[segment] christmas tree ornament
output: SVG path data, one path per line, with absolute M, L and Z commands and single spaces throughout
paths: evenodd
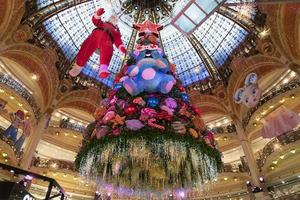
M 181 96 L 182 100 L 188 102 L 189 100 L 189 95 L 188 97 L 187 93 L 181 93 Z
M 103 123 L 106 124 L 111 121 L 111 120 L 115 118 L 116 114 L 115 111 L 108 111 L 105 115 L 102 120 Z
M 192 120 L 192 122 L 195 128 L 199 130 L 204 130 L 206 128 L 205 125 L 204 120 L 199 116 L 195 116 Z
M 187 108 L 186 104 L 182 104 L 184 105 L 180 108 L 179 113 L 181 116 L 185 116 L 185 117 L 189 118 L 193 115 L 188 111 L 188 106 Z
M 141 121 L 136 119 L 131 119 L 133 120 L 127 120 L 125 121 L 126 125 L 127 128 L 131 130 L 135 130 L 135 131 L 140 129 L 144 127 L 144 125 Z
M 152 117 L 155 117 L 157 115 L 157 111 L 151 108 L 144 108 L 141 110 L 141 114 L 139 119 L 142 121 L 145 121 Z
M 194 138 L 198 138 L 199 137 L 198 133 L 195 129 L 191 128 L 189 128 L 189 134 Z
M 113 123 L 112 128 L 115 128 L 116 126 L 123 125 L 126 117 L 125 116 L 121 117 L 118 113 L 113 120 L 110 121 Z
M 155 124 L 156 120 L 155 118 L 150 118 L 148 121 L 149 126 L 159 129 L 164 130 L 165 128 L 165 127 L 156 123 Z
M 171 115 L 166 111 L 162 110 L 161 112 L 157 113 L 156 118 L 161 120 L 172 121 L 172 115 Z
M 101 118 L 106 110 L 106 108 L 102 106 L 101 106 L 99 107 L 95 110 L 94 115 L 95 120 L 99 120 L 100 118 L 100 116 Z
M 123 83 L 116 83 L 114 86 L 114 90 L 119 90 L 123 87 L 122 84 Z
M 177 107 L 177 103 L 175 99 L 170 97 L 164 100 L 165 105 L 172 109 L 176 109 Z
M 159 104 L 159 99 L 157 97 L 153 96 L 149 97 L 147 99 L 147 106 L 153 108 L 157 107 Z
M 115 105 L 117 102 L 118 98 L 115 96 L 113 96 L 110 101 L 110 105 Z
M 123 108 L 124 110 L 127 104 L 127 102 L 126 101 L 122 99 L 118 99 L 117 104 L 117 106 L 123 110 Z
M 197 107 L 193 106 L 192 105 L 192 109 L 196 115 L 201 115 L 201 109 Z
M 117 129 L 113 129 L 112 134 L 112 136 L 116 137 L 120 135 L 121 133 L 121 129 L 119 128 L 115 128 Z
M 141 106 L 145 106 L 146 104 L 146 103 L 143 99 L 142 97 L 136 97 L 133 101 L 133 103 L 137 104 Z
M 131 104 L 127 106 L 124 111 L 126 115 L 132 115 L 136 113 L 137 111 L 137 107 L 133 104 Z
M 186 128 L 183 122 L 180 121 L 176 121 L 172 123 L 172 126 L 175 132 L 181 134 L 179 135 L 184 135 L 186 132 Z
M 93 132 L 91 136 L 91 138 L 96 137 L 98 139 L 99 139 L 105 136 L 106 135 L 107 135 L 109 129 L 108 126 L 104 125 L 102 126 L 96 127 Z

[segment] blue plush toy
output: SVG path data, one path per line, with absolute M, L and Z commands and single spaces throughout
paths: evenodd
M 161 52 L 157 51 L 150 51 L 141 51 L 138 55 L 134 55 L 135 59 L 136 59 L 137 63 L 136 65 L 131 65 L 128 69 L 126 73 L 127 77 L 123 79 L 123 85 L 127 92 L 133 96 L 135 96 L 143 92 L 159 92 L 165 94 L 169 93 L 173 87 L 176 82 L 175 78 L 171 74 L 167 74 L 170 70 L 169 64 L 167 60 L 163 57 Z

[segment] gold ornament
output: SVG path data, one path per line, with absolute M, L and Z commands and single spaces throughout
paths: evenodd
M 198 138 L 199 137 L 198 133 L 195 129 L 191 128 L 189 130 L 190 135 L 194 138 Z
M 115 118 L 112 120 L 110 121 L 114 123 L 113 124 L 112 128 L 114 128 L 119 125 L 123 125 L 126 117 L 125 116 L 121 117 L 121 116 L 117 114 Z

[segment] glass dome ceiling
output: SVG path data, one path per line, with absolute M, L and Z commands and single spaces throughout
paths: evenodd
M 103 7 L 107 10 L 103 18 L 107 19 L 112 13 L 121 12 L 123 13 L 118 24 L 121 32 L 124 45 L 128 45 L 133 30 L 131 27 L 134 20 L 135 14 L 134 10 L 140 9 L 133 4 L 130 9 L 124 10 L 124 4 L 132 1 L 139 2 L 132 0 L 92 0 L 88 1 L 84 1 L 61 11 L 52 16 L 43 22 L 44 27 L 51 35 L 61 49 L 68 61 L 74 61 L 81 44 L 94 28 L 91 18 L 97 8 Z M 202 80 L 210 75 L 203 60 L 203 56 L 197 52 L 187 37 L 170 24 L 171 18 L 173 15 L 179 12 L 181 7 L 189 1 L 187 0 L 161 0 L 160 8 L 154 7 L 152 12 L 151 8 L 143 17 L 148 18 L 154 17 L 162 24 L 166 27 L 160 32 L 164 50 L 169 59 L 175 63 L 177 68 L 176 71 L 177 76 L 182 82 L 185 87 L 191 84 Z M 193 34 L 205 50 L 213 62 L 216 68 L 221 67 L 234 49 L 244 40 L 248 33 L 244 28 L 230 18 L 215 11 L 199 28 L 197 28 Z M 86 75 L 110 87 L 113 85 L 115 74 L 119 72 L 122 64 L 122 56 L 116 48 L 108 70 L 112 72 L 110 77 L 106 79 L 102 79 L 98 78 L 98 67 L 99 53 L 95 52 L 87 63 L 82 72 Z M 249 2 L 249 0 L 228 0 L 226 2 L 230 8 L 239 12 L 243 8 L 237 3 Z M 60 0 L 37 0 L 37 5 L 38 9 L 43 9 Z M 252 18 L 255 14 L 255 9 L 248 8 L 247 14 Z M 73 0 L 64 0 L 68 2 Z

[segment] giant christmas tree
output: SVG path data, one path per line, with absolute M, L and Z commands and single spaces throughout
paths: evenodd
M 147 20 L 142 24 L 135 24 L 134 28 L 139 31 L 139 37 L 134 51 L 130 53 L 129 57 L 121 72 L 116 79 L 114 87 L 109 93 L 108 98 L 102 100 L 94 115 L 95 121 L 88 126 L 86 136 L 76 159 L 76 166 L 82 175 L 101 184 L 108 184 L 115 188 L 128 188 L 137 191 L 159 191 L 172 190 L 178 188 L 187 188 L 196 187 L 215 178 L 217 173 L 221 166 L 221 158 L 220 153 L 215 147 L 215 142 L 211 133 L 206 130 L 200 115 L 200 110 L 190 104 L 188 96 L 184 88 L 174 76 L 175 66 L 169 62 L 166 56 L 160 47 L 158 40 L 158 34 L 162 27 Z

